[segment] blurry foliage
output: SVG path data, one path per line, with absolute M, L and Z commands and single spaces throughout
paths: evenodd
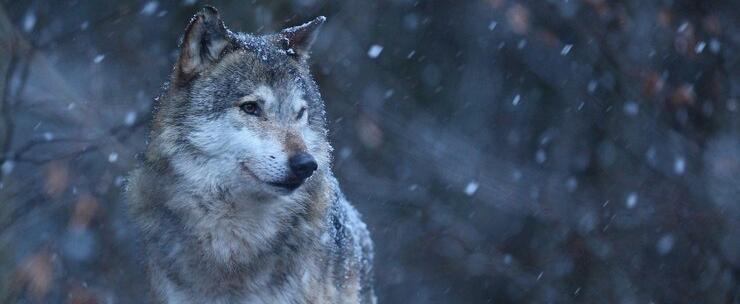
M 740 303 L 740 213 L 739 26 L 738 1 L 638 0 L 334 1 L 296 0 L 292 1 L 212 1 L 233 30 L 265 33 L 301 23 L 323 13 L 328 19 L 312 53 L 313 69 L 328 107 L 336 170 L 345 192 L 363 214 L 376 242 L 377 292 L 381 303 L 480 303 L 491 302 L 586 303 Z M 137 153 L 144 149 L 152 106 L 176 58 L 178 37 L 200 3 L 186 1 L 3 1 L 0 10 L 0 298 L 3 302 L 140 303 L 145 295 L 144 273 L 136 234 L 127 218 L 122 190 L 127 172 L 138 164 Z

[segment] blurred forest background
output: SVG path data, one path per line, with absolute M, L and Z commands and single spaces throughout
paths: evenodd
M 466 1 L 362 0 L 212 1 L 232 30 L 268 33 L 324 15 L 329 17 L 313 49 L 313 70 L 327 104 L 337 175 L 347 196 L 363 214 L 376 243 L 376 288 L 380 303 L 740 303 L 740 2 L 735 0 L 622 0 L 472 0 Z M 137 234 L 128 219 L 122 194 L 127 172 L 137 165 L 145 145 L 153 103 L 176 60 L 178 42 L 188 21 L 201 5 L 201 1 L 81 1 L 1 0 L 0 9 L 0 303 L 143 303 L 146 289 Z

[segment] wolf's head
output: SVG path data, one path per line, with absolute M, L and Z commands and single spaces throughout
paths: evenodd
M 176 173 L 197 185 L 217 189 L 240 190 L 263 195 L 287 195 L 292 193 L 318 172 L 328 172 L 330 164 L 330 149 L 326 133 L 324 107 L 316 85 L 310 75 L 307 60 L 310 47 L 325 17 L 319 17 L 310 22 L 273 34 L 260 36 L 234 32 L 227 29 L 214 8 L 206 7 L 192 18 L 186 30 L 168 92 L 160 99 L 148 156 L 150 160 L 167 160 Z

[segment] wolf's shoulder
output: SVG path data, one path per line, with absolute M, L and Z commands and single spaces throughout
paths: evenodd
M 330 222 L 329 230 L 333 237 L 336 247 L 350 249 L 350 247 L 357 247 L 352 249 L 372 249 L 373 245 L 367 226 L 362 220 L 361 215 L 349 201 L 340 194 L 337 200 L 333 202 L 328 213 Z
M 360 214 L 338 189 L 337 197 L 330 206 L 327 216 L 328 220 L 328 233 L 331 237 L 331 246 L 336 266 L 334 275 L 340 278 L 355 277 L 358 283 L 359 293 L 362 303 L 374 303 L 373 281 L 373 244 L 369 231 Z
M 132 212 L 141 211 L 140 208 L 145 208 L 157 199 L 157 193 L 159 193 L 163 190 L 158 181 L 149 168 L 142 166 L 131 171 L 126 180 L 126 186 L 125 190 L 126 200 Z
M 126 202 L 128 206 L 129 214 L 137 224 L 148 230 L 160 225 L 163 218 L 173 218 L 174 216 L 163 207 L 165 202 L 171 200 L 176 189 L 176 185 L 167 177 L 145 165 L 131 171 L 127 178 L 125 192 Z

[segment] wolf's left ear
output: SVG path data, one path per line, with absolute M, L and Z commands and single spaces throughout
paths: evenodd
M 318 34 L 318 30 L 320 27 L 327 19 L 323 16 L 319 16 L 313 20 L 302 25 L 288 28 L 283 30 L 277 34 L 278 42 L 289 54 L 297 57 L 300 59 L 307 59 L 312 44 Z
M 186 29 L 184 38 L 182 43 L 180 56 L 178 60 L 176 79 L 179 82 L 187 82 L 199 73 L 203 71 L 209 66 L 217 61 L 223 51 L 229 44 L 228 35 L 228 31 L 215 8 L 210 6 L 205 6 L 202 10 L 197 13 L 191 20 Z

